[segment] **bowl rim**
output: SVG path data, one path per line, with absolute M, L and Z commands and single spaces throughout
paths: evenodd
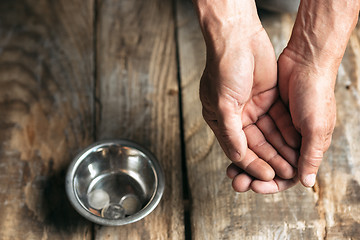
M 129 224 L 141 220 L 153 211 L 159 203 L 163 194 L 165 186 L 165 181 L 163 169 L 154 155 L 148 150 L 135 142 L 125 139 L 109 139 L 95 142 L 87 147 L 75 156 L 68 168 L 65 181 L 66 192 L 71 204 L 80 215 L 90 221 L 101 225 L 112 226 L 119 226 Z M 103 146 L 109 146 L 112 145 L 118 145 L 135 149 L 141 152 L 148 158 L 149 162 L 152 166 L 155 176 L 156 185 L 154 193 L 147 204 L 141 210 L 134 214 L 123 219 L 117 219 L 117 220 L 102 218 L 91 213 L 83 207 L 83 204 L 79 200 L 75 191 L 74 184 L 74 176 L 78 167 L 87 156 L 95 150 Z

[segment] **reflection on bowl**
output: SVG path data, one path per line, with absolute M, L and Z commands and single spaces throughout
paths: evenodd
M 88 147 L 77 156 L 69 167 L 66 179 L 66 190 L 71 203 L 80 214 L 89 220 L 96 223 L 104 225 L 117 226 L 134 222 L 143 218 L 151 212 L 156 207 L 160 200 L 164 189 L 164 174 L 159 164 L 154 156 L 148 151 L 135 143 L 125 140 L 111 140 L 107 141 L 98 142 Z

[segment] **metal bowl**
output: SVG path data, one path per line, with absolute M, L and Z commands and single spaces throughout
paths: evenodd
M 77 155 L 69 167 L 66 178 L 66 191 L 69 199 L 74 208 L 85 218 L 97 224 L 112 226 L 119 226 L 135 222 L 143 218 L 153 211 L 158 204 L 162 196 L 164 189 L 164 174 L 156 158 L 147 150 L 135 143 L 127 140 L 109 140 L 95 143 L 87 148 Z

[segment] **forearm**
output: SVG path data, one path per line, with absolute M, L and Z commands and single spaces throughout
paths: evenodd
M 317 67 L 324 68 L 332 68 L 337 70 L 343 56 L 347 43 L 354 28 L 357 22 L 359 11 L 359 0 L 302 0 L 301 2 L 291 38 L 288 45 L 288 49 L 295 59 L 302 62 L 307 65 L 311 64 Z
M 196 10 L 197 10 L 200 26 L 203 33 L 207 48 L 213 52 L 224 52 L 227 46 L 241 45 L 241 43 L 251 38 L 251 36 L 262 29 L 261 23 L 258 17 L 254 0 L 193 0 Z

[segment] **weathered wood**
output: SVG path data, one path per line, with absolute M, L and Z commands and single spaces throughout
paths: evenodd
M 319 196 L 318 206 L 319 210 L 326 222 L 326 239 L 360 239 L 360 132 L 360 39 L 360 26 L 358 25 L 350 39 L 348 46 L 339 70 L 335 93 L 337 102 L 337 122 L 333 137 L 332 145 L 326 155 L 326 160 L 322 163 L 318 180 L 318 187 L 316 191 Z
M 359 167 L 360 124 L 359 93 L 359 28 L 353 35 L 342 65 L 340 69 L 338 83 L 336 91 L 338 106 L 338 121 L 331 148 L 327 154 L 320 172 L 317 185 L 312 189 L 305 189 L 299 185 L 283 193 L 267 196 L 258 195 L 251 193 L 237 194 L 232 191 L 229 181 L 225 175 L 225 169 L 229 162 L 222 152 L 215 138 L 201 117 L 201 107 L 198 97 L 198 86 L 205 59 L 205 50 L 199 27 L 190 1 L 177 0 L 178 16 L 178 28 L 181 75 L 181 83 L 183 95 L 183 106 L 187 164 L 192 204 L 192 233 L 194 239 L 352 239 L 359 238 L 359 223 L 360 219 L 359 206 Z M 277 56 L 285 46 L 290 35 L 294 17 L 286 14 L 275 14 L 259 11 L 264 26 L 274 46 Z
M 0 175 L 0 239 L 91 239 L 91 225 L 78 215 L 69 204 L 65 194 L 64 177 L 67 166 L 77 151 L 91 142 L 93 137 L 92 129 L 93 109 L 93 2 L 80 0 L 66 1 L 22 1 L 0 1 L 0 8 Z
M 172 1 L 132 1 L 98 0 L 96 46 L 94 46 L 94 1 L 31 1 L 0 1 L 0 207 L 2 214 L 0 221 L 0 239 L 91 239 L 91 224 L 78 215 L 69 204 L 64 191 L 64 175 L 68 164 L 77 151 L 93 141 L 94 71 L 97 75 L 97 94 L 98 100 L 96 133 L 98 139 L 122 137 L 135 140 L 155 153 L 164 167 L 167 184 L 163 199 L 156 210 L 138 223 L 116 228 L 95 226 L 95 239 L 184 239 L 178 95 Z M 205 59 L 204 44 L 190 0 L 177 0 L 177 22 L 187 162 L 191 199 L 191 217 L 192 235 L 194 239 L 358 239 L 360 235 L 360 68 L 360 26 L 353 34 L 339 70 L 336 92 L 338 117 L 332 145 L 321 167 L 317 184 L 312 190 L 298 186 L 283 193 L 267 196 L 234 193 L 225 174 L 228 161 L 201 116 L 201 107 L 198 98 L 198 86 Z M 278 55 L 286 44 L 295 17 L 291 15 L 260 12 L 261 19 Z M 94 67 L 94 48 L 98 57 Z
M 181 163 L 178 91 L 177 79 L 176 50 L 174 35 L 174 25 L 172 7 L 172 1 L 153 0 L 145 1 L 106 0 L 98 2 L 97 47 L 97 79 L 99 106 L 99 119 L 97 133 L 98 139 L 111 138 L 127 138 L 138 142 L 152 151 L 157 157 L 161 163 L 165 172 L 166 188 L 162 199 L 158 207 L 146 218 L 136 223 L 120 227 L 95 227 L 95 239 L 184 239 Z

